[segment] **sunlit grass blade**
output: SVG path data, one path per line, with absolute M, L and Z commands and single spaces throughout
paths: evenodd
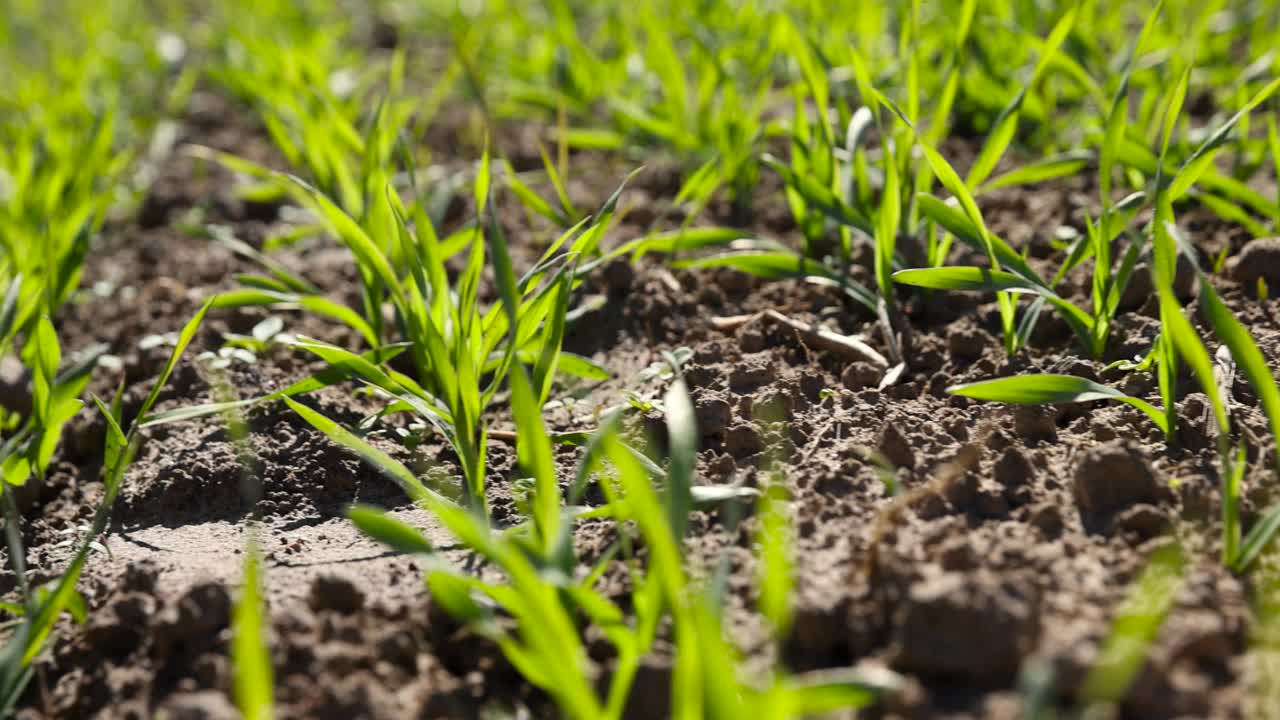
M 1175 545 L 1157 551 L 1135 582 L 1130 586 L 1125 599 L 1112 621 L 1111 629 L 1084 681 L 1079 692 L 1080 699 L 1085 702 L 1119 702 L 1125 697 L 1147 660 L 1148 652 L 1176 599 L 1178 590 L 1182 583 L 1186 562 L 1179 547 Z
M 371 538 L 399 552 L 409 554 L 431 554 L 434 548 L 422 533 L 415 528 L 392 517 L 379 508 L 357 504 L 347 509 L 347 516 L 360 531 Z
M 1276 470 L 1280 472 L 1280 393 L 1270 367 L 1249 332 L 1225 305 L 1207 278 L 1201 278 L 1200 289 L 1201 307 L 1216 336 L 1229 349 L 1237 367 L 1243 372 L 1256 393 L 1270 425 L 1275 445 L 1273 449 L 1276 454 Z
M 137 418 L 145 418 L 158 399 L 159 395 L 176 366 L 185 349 L 194 337 L 208 311 L 216 300 L 216 296 L 206 301 L 193 317 L 187 322 L 179 333 L 177 341 L 169 358 L 148 395 L 137 412 Z
M 1017 251 L 996 235 L 988 233 L 985 242 L 980 227 L 961 211 L 932 195 L 920 192 L 917 196 L 918 207 L 922 215 L 930 219 L 975 249 L 985 254 L 989 243 L 1001 265 L 1018 274 L 1030 281 L 1047 287 L 1036 272 Z
M 1064 153 L 1021 166 L 988 180 L 975 191 L 981 195 L 998 189 L 1040 183 L 1075 175 L 1087 166 L 1093 154 L 1086 151 L 1073 151 Z
M 338 320 L 357 332 L 371 346 L 376 346 L 380 343 L 373 329 L 360 314 L 345 306 L 321 296 L 290 294 L 265 290 L 243 289 L 229 291 L 218 296 L 213 304 L 214 308 L 232 308 L 253 306 L 296 307 Z
M 269 720 L 274 716 L 273 675 L 269 653 L 266 643 L 266 629 L 261 592 L 261 560 L 259 548 L 252 541 L 246 550 L 241 591 L 233 612 L 231 654 L 234 694 L 238 708 L 247 720 Z
M 670 454 L 670 461 L 664 498 L 669 525 L 676 538 L 683 538 L 687 527 L 688 515 L 692 508 L 692 489 L 697 457 L 697 441 L 698 435 L 692 402 L 683 380 L 677 379 L 670 387 L 664 397 Z
M 425 506 L 433 506 L 441 504 L 452 504 L 449 499 L 437 492 L 426 487 L 407 467 L 384 452 L 370 445 L 325 416 L 289 398 L 281 398 L 292 410 L 335 443 L 352 452 L 397 483 L 411 500 Z
M 948 393 L 976 399 L 1016 404 L 1054 404 L 1109 400 L 1119 401 L 1137 408 L 1150 418 L 1162 431 L 1166 431 L 1167 425 L 1163 412 L 1143 400 L 1133 397 L 1113 388 L 1079 377 L 1055 374 L 1029 374 L 982 381 L 950 387 Z

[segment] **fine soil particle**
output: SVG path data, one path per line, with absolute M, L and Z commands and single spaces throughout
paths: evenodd
M 1067 330 L 1046 314 L 1029 350 L 1008 359 L 999 345 L 999 311 L 992 298 L 952 292 L 902 298 L 911 331 L 905 372 L 881 389 L 882 369 L 811 346 L 799 333 L 759 319 L 728 329 L 713 319 L 773 312 L 884 346 L 876 319 L 830 289 L 792 281 L 766 282 L 730 271 L 683 271 L 647 261 L 614 261 L 587 278 L 580 291 L 605 303 L 567 330 L 565 347 L 609 368 L 611 377 L 547 414 L 554 430 L 592 428 L 601 410 L 631 399 L 657 404 L 668 387 L 661 352 L 681 353 L 701 435 L 697 483 L 759 487 L 765 463 L 782 464 L 794 527 L 794 622 L 779 646 L 756 611 L 755 519 L 736 505 L 693 514 L 687 550 L 694 569 L 728 568 L 725 614 L 729 635 L 753 669 L 779 658 L 796 672 L 858 665 L 899 670 L 905 683 L 870 712 L 870 717 L 1019 717 L 1028 712 L 1022 679 L 1030 667 L 1048 671 L 1046 703 L 1071 709 L 1129 585 L 1155 551 L 1177 537 L 1190 553 L 1188 576 L 1122 709 L 1125 717 L 1238 717 L 1248 668 L 1265 651 L 1248 651 L 1250 585 L 1219 568 L 1216 454 L 1194 417 L 1174 448 L 1134 407 L 1102 404 L 1014 409 L 949 395 L 950 386 L 1022 372 L 1063 372 L 1098 379 L 1149 400 L 1156 389 L 1149 374 L 1104 370 L 1106 363 L 1147 353 L 1160 326 L 1147 298 L 1123 304 L 1102 362 L 1083 357 Z M 22 702 L 21 717 L 232 717 L 229 617 L 239 584 L 248 517 L 262 546 L 279 717 L 333 718 L 480 717 L 499 710 L 519 716 L 555 717 L 550 701 L 524 683 L 495 646 L 456 623 L 426 595 L 420 564 L 363 538 L 342 515 L 351 502 L 375 503 L 422 530 L 450 561 L 488 574 L 390 482 L 276 404 L 248 411 L 250 467 L 216 416 L 147 430 L 100 552 L 95 553 L 80 587 L 93 612 L 84 627 L 65 622 Z M 136 411 L 168 354 L 165 336 L 181 327 L 204 299 L 254 267 L 223 244 L 183 233 L 175 224 L 193 210 L 255 247 L 275 228 L 279 209 L 237 201 L 230 176 L 178 153 L 169 158 L 138 222 L 107 225 L 79 297 L 58 320 L 71 352 L 102 341 L 118 362 L 95 373 L 92 388 L 103 396 L 124 379 L 126 415 Z M 67 542 L 99 503 L 102 422 L 87 411 L 73 422 L 45 483 L 31 488 L 26 530 L 33 578 L 52 579 L 69 558 Z M 989 225 L 1037 263 L 1051 253 L 1048 232 L 1084 211 L 1080 178 L 992 194 Z M 1274 365 L 1280 348 L 1277 301 L 1251 298 L 1259 276 L 1271 284 L 1275 243 L 1251 243 L 1229 274 L 1212 280 Z M 247 309 L 214 312 L 160 399 L 162 411 L 213 400 L 215 376 L 194 356 L 220 348 L 223 332 L 246 332 L 269 313 Z M 184 139 L 275 163 L 260 129 L 218 96 L 201 92 L 184 126 Z M 649 231 L 648 223 L 668 211 L 681 177 L 659 158 L 627 189 L 621 204 L 638 208 L 604 242 L 609 247 Z M 275 254 L 280 262 L 356 306 L 358 282 L 346 253 L 317 237 Z M 240 397 L 263 396 L 319 368 L 284 347 L 227 371 Z M 454 456 L 436 439 L 408 449 L 393 418 L 366 437 L 434 483 L 457 476 Z M 664 716 L 671 683 L 670 646 L 662 639 L 637 674 L 630 716 Z M 595 207 L 630 168 L 586 153 L 574 156 L 574 204 Z M 500 523 L 517 519 L 513 448 L 491 441 L 490 502 Z M 349 427 L 382 408 L 350 387 L 333 387 L 305 401 Z M 501 216 L 517 264 L 532 262 L 549 232 L 514 210 Z M 750 232 L 799 244 L 779 192 L 760 199 Z M 358 348 L 358 338 L 313 315 L 282 311 L 287 330 Z M 1238 380 L 1232 417 L 1244 437 L 1269 437 L 1256 396 Z M 1246 479 L 1245 531 L 1266 506 L 1270 474 L 1254 453 Z M 574 544 L 585 563 L 604 557 L 614 536 L 607 522 L 581 523 Z M 596 588 L 626 608 L 631 579 L 625 565 L 613 563 Z M 513 158 L 537 161 L 536 138 L 523 129 L 501 137 Z M 1212 225 L 1191 239 L 1209 245 L 1235 242 L 1236 231 Z M 659 413 L 648 413 L 631 431 L 650 431 L 657 452 L 665 435 Z M 1088 296 L 1087 264 L 1063 286 Z M 869 254 L 860 248 L 854 274 L 870 282 Z M 593 652 L 602 684 L 613 670 L 608 654 Z M 577 455 L 557 453 L 563 477 L 572 477 Z M 261 486 L 259 502 L 245 500 L 244 482 Z M 1205 405 L 1189 395 L 1180 407 Z

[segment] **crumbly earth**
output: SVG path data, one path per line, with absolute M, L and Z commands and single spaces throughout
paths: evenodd
M 1218 565 L 1218 468 L 1199 393 L 1182 396 L 1184 424 L 1172 449 L 1146 417 L 1132 407 L 1093 403 L 1053 408 L 1011 408 L 948 396 L 951 384 L 1034 370 L 1085 375 L 1151 398 L 1153 377 L 1103 369 L 1107 362 L 1144 353 L 1158 332 L 1157 313 L 1140 286 L 1126 299 L 1105 359 L 1084 358 L 1061 323 L 1046 317 L 1029 351 L 1010 359 L 999 348 L 997 310 L 989 297 L 952 294 L 900 298 L 909 326 L 906 373 L 883 390 L 876 365 L 814 346 L 762 310 L 854 335 L 887 352 L 875 318 L 829 289 L 792 282 L 765 283 L 731 271 L 679 271 L 647 259 L 604 266 L 584 286 L 579 299 L 598 295 L 604 304 L 572 327 L 565 345 L 611 369 L 613 378 L 594 387 L 574 386 L 548 420 L 556 429 L 582 429 L 627 393 L 659 399 L 667 382 L 644 373 L 666 350 L 689 349 L 685 370 L 701 432 L 699 483 L 756 486 L 766 457 L 784 467 L 795 530 L 796 618 L 785 644 L 775 649 L 755 608 L 754 520 L 728 507 L 693 517 L 690 554 L 706 569 L 728 560 L 728 631 L 754 668 L 778 660 L 797 671 L 862 664 L 896 669 L 906 683 L 867 714 L 872 717 L 1016 718 L 1028 714 L 1033 701 L 1071 708 L 1129 585 L 1155 551 L 1177 541 L 1187 550 L 1188 566 L 1165 624 L 1121 710 L 1125 717 L 1237 717 L 1266 706 L 1269 649 L 1251 642 L 1259 626 L 1249 598 L 1276 570 L 1269 557 L 1251 577 L 1236 577 Z M 546 698 L 522 682 L 494 646 L 467 633 L 430 602 L 416 564 L 361 537 L 341 515 L 352 501 L 381 505 L 422 529 L 459 564 L 471 559 L 386 480 L 279 406 L 263 405 L 248 413 L 254 464 L 245 469 L 219 418 L 205 418 L 149 430 L 115 511 L 113 525 L 80 586 L 92 610 L 87 625 L 65 622 L 25 696 L 21 717 L 231 718 L 228 620 L 252 511 L 263 550 L 280 716 L 319 718 L 480 717 L 493 708 L 525 708 L 534 716 L 555 716 Z M 222 244 L 186 231 L 194 217 L 257 247 L 277 222 L 281 207 L 237 200 L 232 178 L 179 152 L 169 158 L 136 220 L 110 223 L 85 274 L 83 294 L 57 321 L 73 350 L 104 342 L 117 362 L 98 369 L 93 387 L 102 395 L 124 378 L 127 410 L 135 410 L 170 351 L 163 336 L 180 328 L 204 299 L 254 267 Z M 103 422 L 87 412 L 74 422 L 48 479 L 24 490 L 31 567 L 37 577 L 54 578 L 98 500 Z M 1254 334 L 1269 362 L 1279 361 L 1278 303 L 1250 296 L 1259 276 L 1280 288 L 1280 255 L 1274 242 L 1246 245 L 1247 233 L 1192 210 L 1182 220 L 1191 238 L 1208 255 L 1225 247 L 1242 258 L 1212 280 Z M 1057 260 L 1050 242 L 1060 225 L 1080 228 L 1097 192 L 1076 180 L 999 193 L 984 204 L 993 228 L 1046 268 Z M 199 93 L 183 126 L 183 142 L 205 143 L 274 164 L 271 148 L 246 113 L 211 93 Z M 165 391 L 160 410 L 210 401 L 215 375 L 193 358 L 267 317 L 261 310 L 215 311 Z M 611 247 L 670 219 L 679 177 L 660 166 L 639 176 L 623 196 L 624 218 L 605 243 Z M 343 250 L 316 238 L 274 256 L 342 299 L 354 300 L 355 272 Z M 319 368 L 302 357 L 277 347 L 229 370 L 230 387 L 242 398 L 264 394 Z M 626 170 L 585 153 L 575 157 L 570 191 L 586 206 L 599 202 Z M 449 472 L 453 458 L 438 442 L 409 450 L 395 439 L 395 422 L 372 433 L 373 442 L 424 472 Z M 659 654 L 640 672 L 633 717 L 661 716 L 670 662 Z M 492 501 L 498 522 L 514 519 L 511 446 L 491 441 Z M 340 385 L 306 400 L 347 425 L 377 410 L 374 401 Z M 1246 529 L 1272 501 L 1275 479 L 1253 443 L 1243 512 Z M 796 232 L 766 183 L 746 230 L 792 242 Z M 507 198 L 503 218 L 518 261 L 532 255 L 548 233 Z M 1234 420 L 1246 437 L 1269 437 L 1256 397 L 1241 379 L 1234 388 Z M 286 330 L 356 347 L 358 339 L 322 319 L 284 312 Z M 611 528 L 594 521 L 579 528 L 577 547 L 585 559 L 603 553 Z M 628 579 L 621 570 L 603 575 L 601 589 L 622 600 Z M 1086 295 L 1088 265 L 1071 274 L 1069 292 Z M 246 474 L 263 488 L 256 508 L 243 498 Z M 869 248 L 858 248 L 856 273 L 869 282 Z M 730 208 L 711 207 L 705 221 L 727 223 Z M 529 128 L 513 128 L 508 145 L 520 148 Z M 576 456 L 566 450 L 559 458 L 567 478 Z M 641 423 L 660 432 L 660 416 Z

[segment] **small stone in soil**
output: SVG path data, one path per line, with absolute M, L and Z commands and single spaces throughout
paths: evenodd
M 729 375 L 729 387 L 735 391 L 741 392 L 753 389 L 771 382 L 776 377 L 777 372 L 770 358 L 759 354 L 745 356 L 739 363 L 735 364 Z
M 750 424 L 740 424 L 729 429 L 725 438 L 725 448 L 729 454 L 736 458 L 741 458 L 759 453 L 763 448 L 763 443 L 758 432 Z
M 1118 514 L 1113 521 L 1113 527 L 1116 531 L 1133 534 L 1140 540 L 1148 540 L 1164 532 L 1169 526 L 1169 518 L 1162 510 L 1152 505 L 1143 503 L 1134 506 Z
M 1016 447 L 1008 447 L 1001 455 L 994 466 L 993 471 L 995 481 L 1001 485 L 1010 488 L 1029 483 L 1033 480 L 1034 469 L 1024 453 Z

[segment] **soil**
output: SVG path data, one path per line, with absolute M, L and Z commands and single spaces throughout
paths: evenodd
M 828 289 L 796 282 L 764 282 L 730 271 L 680 271 L 650 259 L 602 267 L 582 289 L 605 304 L 571 328 L 565 346 L 610 368 L 612 379 L 577 393 L 548 417 L 555 429 L 589 428 L 598 411 L 632 394 L 659 399 L 667 382 L 644 373 L 667 349 L 691 352 L 685 370 L 701 431 L 699 483 L 756 486 L 766 457 L 783 459 L 795 530 L 796 619 L 777 657 L 795 671 L 855 665 L 888 667 L 905 675 L 905 684 L 868 713 L 870 717 L 1015 718 L 1029 713 L 1031 670 L 1047 672 L 1047 700 L 1069 709 L 1128 589 L 1154 552 L 1178 540 L 1189 563 L 1169 615 L 1122 709 L 1123 717 L 1243 717 L 1251 694 L 1249 669 L 1265 652 L 1250 649 L 1252 588 L 1276 570 L 1270 558 L 1248 579 L 1220 567 L 1216 452 L 1203 422 L 1204 396 L 1189 392 L 1180 400 L 1187 422 L 1175 448 L 1135 408 L 1098 403 L 1046 408 L 1012 408 L 949 396 L 950 385 L 1031 369 L 1090 376 L 1151 398 L 1153 378 L 1104 369 L 1106 362 L 1144 353 L 1159 330 L 1154 310 L 1141 295 L 1126 303 L 1104 360 L 1085 359 L 1061 325 L 1046 317 L 1029 352 L 1008 359 L 999 347 L 997 310 L 989 297 L 956 294 L 901 298 L 912 329 L 905 375 L 882 390 L 877 366 L 810 345 L 799 333 L 763 316 L 731 324 L 715 320 L 770 311 L 852 335 L 887 353 L 874 318 Z M 538 718 L 555 716 L 547 699 L 521 681 L 494 646 L 468 633 L 430 602 L 417 564 L 361 537 L 341 514 L 350 502 L 376 503 L 424 530 L 450 560 L 471 561 L 389 481 L 334 446 L 283 407 L 264 404 L 248 413 L 254 463 L 246 470 L 219 418 L 204 418 L 146 431 L 101 550 L 95 553 L 80 587 L 92 611 L 85 626 L 64 621 L 25 698 L 21 718 L 236 718 L 229 692 L 228 621 L 251 514 L 264 556 L 280 717 L 343 718 L 480 717 L 494 709 L 521 709 Z M 200 92 L 137 219 L 109 223 L 86 270 L 83 292 L 57 321 L 71 351 L 104 342 L 115 361 L 97 369 L 92 388 L 103 395 L 124 379 L 126 407 L 135 410 L 170 351 L 164 336 L 182 327 L 203 300 L 255 267 L 218 243 L 183 230 L 196 218 L 255 246 L 277 225 L 280 206 L 237 200 L 230 175 L 182 154 L 182 143 L 208 144 L 274 165 L 271 147 L 246 111 L 211 92 Z M 102 422 L 87 411 L 73 423 L 47 480 L 26 491 L 29 562 L 36 577 L 54 578 L 99 499 Z M 690 554 L 705 568 L 728 561 L 728 631 L 753 668 L 775 659 L 775 648 L 755 610 L 754 520 L 723 508 L 691 519 Z M 1253 333 L 1269 362 L 1280 361 L 1277 301 L 1252 297 L 1258 276 L 1280 283 L 1280 255 L 1273 241 L 1245 246 L 1245 231 L 1189 209 L 1182 224 L 1207 255 L 1225 245 L 1249 260 L 1212 280 Z M 989 201 L 990 225 L 1039 264 L 1052 265 L 1051 240 L 1060 225 L 1080 226 L 1095 192 L 1082 180 L 998 192 Z M 223 332 L 245 332 L 267 316 L 260 309 L 213 312 L 162 396 L 161 410 L 212 400 L 215 376 L 194 357 L 220 348 Z M 659 162 L 629 185 L 621 205 L 629 209 L 607 245 L 640 235 L 670 213 L 679 175 Z M 355 274 L 345 253 L 319 237 L 272 255 L 342 299 L 353 293 Z M 240 397 L 263 395 L 318 368 L 280 346 L 229 369 L 230 385 Z M 628 170 L 593 154 L 575 155 L 570 190 L 583 206 L 597 205 Z M 389 424 L 370 435 L 376 444 L 417 468 L 448 473 L 453 459 L 440 443 L 405 449 Z M 379 408 L 351 387 L 337 386 L 305 399 L 332 417 L 351 425 Z M 499 522 L 514 516 L 510 445 L 490 442 L 492 501 Z M 747 231 L 797 243 L 795 231 L 766 180 Z M 528 261 L 549 232 L 507 200 L 502 218 L 518 261 Z M 659 717 L 669 663 L 660 653 L 640 673 L 633 717 Z M 1254 446 L 1246 482 L 1245 529 L 1269 503 L 1272 476 Z M 1255 394 L 1239 379 L 1232 413 L 1246 436 L 1269 437 Z M 286 330 L 356 347 L 358 339 L 315 317 L 284 312 Z M 604 551 L 609 528 L 584 522 L 576 542 L 587 559 Z M 628 582 L 620 567 L 601 578 L 601 589 L 622 601 Z M 534 142 L 527 128 L 514 128 L 503 141 L 514 148 Z M 245 501 L 244 478 L 262 487 L 260 503 Z M 1087 265 L 1071 275 L 1078 293 L 1087 293 Z M 712 207 L 704 220 L 723 223 L 731 209 Z M 558 457 L 568 477 L 576 456 L 566 450 Z M 864 280 L 869 251 L 858 251 Z

